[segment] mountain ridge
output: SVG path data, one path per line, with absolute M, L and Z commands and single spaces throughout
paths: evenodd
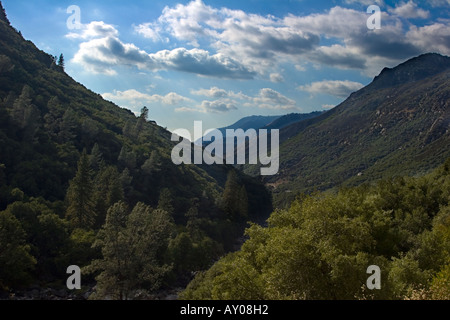
M 278 175 L 264 178 L 268 186 L 272 186 L 278 205 L 286 198 L 292 200 L 297 193 L 325 190 L 339 186 L 353 185 L 399 174 L 412 175 L 427 173 L 450 157 L 450 138 L 449 134 L 450 104 L 450 58 L 438 54 L 430 53 L 411 59 L 392 69 L 385 69 L 367 86 L 352 94 L 338 106 L 316 118 L 293 124 L 280 131 L 280 171 Z M 246 165 L 244 171 L 250 174 L 255 174 L 255 168 Z

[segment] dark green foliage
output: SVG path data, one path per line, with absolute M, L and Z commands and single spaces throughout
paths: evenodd
M 31 278 L 30 273 L 37 261 L 30 255 L 30 247 L 26 242 L 26 235 L 18 219 L 8 212 L 0 212 L 0 290 L 4 290 L 10 288 L 12 286 L 24 285 L 30 282 Z
M 63 54 L 62 53 L 59 57 L 58 61 L 58 65 L 63 71 L 65 67 L 65 62 Z
M 289 209 L 275 211 L 268 220 L 268 227 L 253 225 L 246 231 L 249 238 L 238 252 L 226 256 L 205 273 L 200 273 L 190 284 L 182 296 L 188 299 L 401 299 L 405 298 L 440 299 L 449 299 L 450 285 L 448 278 L 448 267 L 450 260 L 450 183 L 449 160 L 431 174 L 420 178 L 401 178 L 381 181 L 376 185 L 342 189 L 337 193 L 319 193 L 297 199 Z M 366 287 L 366 268 L 372 264 L 381 268 L 381 290 L 371 290 Z
M 7 17 L 5 10 L 2 5 L 0 1 L 0 20 L 1 20 L 5 22 L 6 22 L 9 26 L 10 22 Z
M 67 218 L 71 223 L 75 227 L 88 229 L 94 226 L 96 217 L 94 197 L 94 184 L 92 178 L 92 171 L 90 165 L 89 158 L 85 150 L 84 150 L 78 163 L 78 170 L 75 176 L 71 181 L 67 193 L 67 198 L 68 206 L 66 214 Z
M 94 261 L 86 270 L 91 271 L 101 271 L 97 278 L 97 289 L 96 298 L 101 299 L 110 297 L 116 299 L 127 299 L 133 290 L 144 289 L 151 291 L 158 289 L 165 274 L 169 271 L 170 267 L 162 263 L 161 253 L 166 250 L 172 231 L 173 223 L 168 213 L 159 209 L 155 210 L 139 202 L 130 214 L 124 202 L 117 202 L 108 212 L 105 225 L 98 234 L 95 246 L 101 248 L 103 259 Z
M 248 198 L 245 186 L 239 183 L 237 173 L 233 170 L 231 170 L 228 175 L 223 194 L 222 201 L 222 207 L 231 220 L 245 220 L 248 216 Z

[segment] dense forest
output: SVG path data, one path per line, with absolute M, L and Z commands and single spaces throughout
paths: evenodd
M 76 82 L 65 73 L 63 54 L 58 59 L 39 50 L 11 26 L 1 7 L 0 35 L 0 291 L 2 296 L 32 287 L 65 289 L 68 265 L 77 265 L 82 268 L 84 290 L 96 284 L 96 291 L 91 298 L 130 298 L 131 291 L 141 290 L 147 294 L 166 288 L 185 286 L 193 272 L 206 269 L 223 254 L 236 249 L 248 220 L 259 221 L 265 219 L 272 210 L 270 194 L 257 179 L 248 177 L 229 166 L 174 165 L 169 157 L 174 144 L 171 140 L 171 133 L 151 121 L 151 111 L 144 106 L 138 116 L 109 102 Z
M 215 264 L 210 270 L 198 274 L 181 296 L 185 299 L 409 299 L 450 299 L 450 159 L 431 174 L 416 178 L 399 177 L 351 188 L 343 188 L 337 193 L 326 192 L 298 197 L 288 209 L 274 211 L 268 220 L 268 228 L 254 224 L 245 232 L 249 238 L 238 252 L 230 253 Z M 369 290 L 365 284 L 369 276 L 366 271 L 370 265 L 379 266 L 381 271 L 381 289 Z

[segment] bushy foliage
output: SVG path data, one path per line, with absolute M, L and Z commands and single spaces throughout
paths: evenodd
M 365 185 L 358 187 L 340 190 L 337 194 L 319 193 L 297 199 L 289 209 L 275 211 L 268 220 L 268 228 L 253 224 L 246 232 L 249 238 L 238 252 L 229 255 L 219 261 L 209 271 L 199 274 L 190 284 L 181 296 L 188 299 L 400 299 L 417 296 L 418 290 L 423 290 L 422 298 L 450 299 L 449 293 L 450 219 L 450 159 L 432 174 L 419 178 L 402 178 L 381 181 L 373 186 Z M 381 270 L 381 290 L 367 290 L 366 281 L 369 276 L 366 272 L 369 265 L 378 265 Z

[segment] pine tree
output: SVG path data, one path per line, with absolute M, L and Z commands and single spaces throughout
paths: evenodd
M 151 153 L 150 157 L 144 163 L 141 167 L 142 171 L 146 174 L 150 175 L 154 173 L 159 172 L 161 169 L 162 162 L 159 155 L 158 151 L 154 150 Z
M 173 202 L 172 195 L 169 189 L 165 188 L 161 190 L 158 202 L 158 209 L 166 211 L 168 214 L 172 216 L 174 212 Z
M 99 171 L 104 165 L 104 163 L 103 156 L 100 150 L 98 143 L 95 143 L 91 151 L 90 160 L 90 164 L 92 169 L 96 171 Z
M 75 112 L 71 107 L 67 108 L 62 118 L 62 121 L 60 125 L 59 140 L 63 143 L 72 141 L 75 138 L 76 134 L 76 130 L 78 127 L 78 122 L 77 117 Z
M 94 185 L 92 179 L 92 171 L 90 167 L 89 157 L 86 152 L 86 150 L 84 150 L 79 160 L 77 173 L 71 182 L 67 192 L 68 208 L 66 214 L 69 221 L 76 227 L 88 229 L 94 226 L 96 216 L 95 209 L 95 203 L 93 198 L 94 194 Z
M 249 217 L 248 216 L 248 197 L 246 189 L 244 185 L 242 185 L 239 191 L 238 200 L 238 205 L 239 213 L 240 217 L 245 218 Z
M 115 167 L 111 166 L 105 168 L 101 165 L 101 171 L 97 175 L 95 179 L 95 197 L 96 227 L 101 227 L 105 222 L 107 211 L 111 206 L 120 201 L 124 200 L 124 193 L 119 173 Z
M 126 150 L 128 149 L 124 146 L 123 146 L 120 153 L 118 158 L 118 162 L 124 167 L 128 168 L 131 170 L 135 169 L 136 165 L 136 155 L 133 150 L 129 151 Z
M 58 64 L 58 65 L 64 72 L 65 66 L 65 62 L 63 54 L 62 53 L 59 57 Z
M 240 188 L 237 175 L 235 171 L 231 170 L 228 174 L 222 198 L 222 209 L 228 214 L 231 219 L 235 220 L 239 215 L 238 209 L 239 199 L 239 194 Z
M 137 120 L 137 122 L 135 128 L 135 136 L 138 138 L 144 127 L 144 125 L 147 121 L 148 117 L 148 108 L 144 106 L 141 110 L 141 114 Z

